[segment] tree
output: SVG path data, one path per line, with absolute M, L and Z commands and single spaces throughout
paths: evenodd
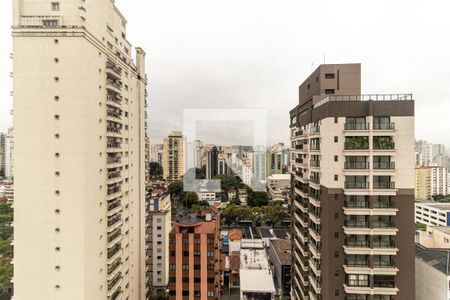
M 206 165 L 203 165 L 200 169 L 198 168 L 194 169 L 196 170 L 196 179 L 206 179 Z
M 150 176 L 151 177 L 158 177 L 162 175 L 163 174 L 163 170 L 160 164 L 156 162 L 150 162 L 149 168 Z
M 235 176 L 225 175 L 217 175 L 212 179 L 219 179 L 221 182 L 221 188 L 223 191 L 227 191 L 230 189 L 237 189 L 238 185 L 238 181 L 237 181 Z
M 191 209 L 193 205 L 198 204 L 198 196 L 196 192 L 188 192 L 186 193 L 185 202 L 185 207 L 189 209 Z
M 13 275 L 13 265 L 9 262 L 11 261 L 7 260 L 0 259 L 0 295 L 4 295 L 8 293 L 11 288 L 12 288 L 11 279 Z
M 175 197 L 179 198 L 182 195 L 183 191 L 183 182 L 181 181 L 176 181 L 171 183 L 170 183 L 168 187 L 169 192 L 172 198 Z

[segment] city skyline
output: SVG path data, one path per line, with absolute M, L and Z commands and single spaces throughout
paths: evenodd
M 268 144 L 283 142 L 287 144 L 289 136 L 287 120 L 288 111 L 297 101 L 297 88 L 302 79 L 321 63 L 361 62 L 363 75 L 362 93 L 387 93 L 400 91 L 413 93 L 416 100 L 416 138 L 444 144 L 450 148 L 450 122 L 440 121 L 450 109 L 450 87 L 445 83 L 450 77 L 445 67 L 450 63 L 450 59 L 446 54 L 450 49 L 450 44 L 440 43 L 440 39 L 448 30 L 450 25 L 445 22 L 445 10 L 439 10 L 416 1 L 383 2 L 389 3 L 389 10 L 380 2 L 363 6 L 354 0 L 348 3 L 361 13 L 354 14 L 355 10 L 327 1 L 306 4 L 289 1 L 281 5 L 271 1 L 239 3 L 235 1 L 215 5 L 206 1 L 174 2 L 180 10 L 174 11 L 173 6 L 160 2 L 146 3 L 144 7 L 128 5 L 122 0 L 115 2 L 129 19 L 129 39 L 142 41 L 138 46 L 148 49 L 147 62 L 152 83 L 149 87 L 149 121 L 150 143 L 158 143 L 173 130 L 182 130 L 182 112 L 184 108 L 262 108 L 268 110 Z M 5 132 L 12 124 L 12 118 L 9 113 L 12 108 L 12 80 L 8 75 L 12 70 L 9 55 L 12 51 L 10 35 L 2 35 L 0 42 L 0 67 L 5 71 L 0 74 L 0 131 Z M 11 2 L 6 2 L 0 16 L 0 26 L 9 32 L 11 22 Z M 308 11 L 322 11 L 320 18 L 304 14 Z M 229 139 L 237 130 L 230 130 L 220 138 Z M 377 15 L 390 20 L 383 25 Z M 422 18 L 433 13 L 433 18 Z M 387 68 L 387 73 L 376 72 Z M 422 53 L 433 53 L 425 57 Z M 376 17 L 367 18 L 368 14 Z M 385 87 L 381 92 L 379 86 Z

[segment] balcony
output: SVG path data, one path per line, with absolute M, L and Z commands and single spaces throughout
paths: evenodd
M 373 125 L 373 130 L 395 130 L 395 123 L 391 122 L 385 122 L 379 123 L 375 122 Z
M 117 142 L 109 141 L 107 143 L 107 148 L 112 149 L 121 149 L 121 143 Z
M 108 180 L 113 180 L 111 179 L 119 178 L 121 176 L 121 172 L 119 171 L 110 171 L 112 172 L 108 172 L 107 177 Z
M 107 108 L 107 116 L 110 117 L 117 119 L 122 119 L 122 114 L 121 110 L 119 110 L 111 108 Z
M 373 169 L 391 170 L 394 170 L 395 168 L 395 163 L 393 162 L 374 162 L 373 165 Z
M 373 139 L 373 149 L 376 150 L 395 150 L 395 143 L 392 136 L 374 136 Z
M 310 160 L 310 166 L 313 167 L 319 168 L 320 166 L 320 160 Z
M 111 248 L 107 250 L 107 258 L 109 259 L 111 258 L 121 250 L 121 246 L 118 242 L 118 244 L 116 244 Z
M 116 277 L 115 275 L 114 278 L 110 281 L 108 281 L 108 291 L 112 290 L 116 285 L 122 278 L 122 273 L 120 272 L 121 273 L 117 273 Z
M 360 131 L 369 130 L 370 126 L 369 127 L 369 123 L 345 123 L 344 126 L 344 130 L 349 131 Z
M 122 101 L 122 97 L 121 95 L 114 91 L 108 90 L 107 97 L 107 101 L 111 104 L 117 105 L 121 105 Z
M 357 199 L 352 199 L 350 200 L 346 200 L 345 203 L 345 207 L 348 208 L 369 208 L 369 201 L 365 199 L 361 200 Z
M 20 19 L 20 26 L 23 27 L 59 27 L 63 26 L 63 17 L 61 16 L 40 16 L 36 15 L 38 16 L 21 16 Z
M 121 163 L 121 157 L 119 156 L 112 156 L 107 158 L 107 163 L 110 164 L 114 164 Z
M 109 59 L 106 63 L 106 68 L 113 71 L 115 73 L 119 76 L 123 75 L 122 74 L 122 69 L 115 64 L 115 63 L 110 60 Z
M 345 260 L 345 264 L 347 267 L 360 268 L 369 268 L 369 261 L 367 259 L 363 260 L 353 260 L 347 259 Z
M 369 182 L 359 182 L 345 181 L 345 189 L 369 189 Z
M 345 150 L 368 150 L 369 148 L 369 138 L 366 136 L 354 136 L 352 137 L 346 137 L 345 143 L 344 146 Z
M 373 268 L 394 268 L 396 267 L 395 262 L 393 259 L 388 259 L 390 260 L 374 260 L 373 263 Z
M 106 81 L 106 85 L 112 87 L 117 90 L 120 91 L 121 91 L 122 87 L 122 83 L 118 80 L 115 79 L 111 77 L 108 77 Z
M 369 169 L 369 163 L 367 162 L 347 162 L 347 160 L 344 164 L 344 168 L 348 170 L 349 169 Z
M 383 181 L 379 182 L 373 182 L 373 188 L 376 189 L 395 189 L 395 182 L 390 182 L 392 181 L 386 182 L 382 182 Z
M 116 259 L 110 266 L 108 266 L 107 270 L 107 274 L 109 275 L 111 274 L 121 266 L 122 264 L 121 258 Z
M 372 228 L 377 229 L 390 229 L 395 228 L 395 222 L 390 220 L 385 220 L 387 221 L 373 221 L 372 224 Z
M 367 221 L 352 221 L 346 220 L 344 226 L 350 228 L 369 228 L 369 222 Z
M 109 125 L 107 127 L 107 132 L 112 133 L 121 134 L 122 130 L 121 131 L 121 127 L 117 126 Z
M 367 240 L 362 240 L 346 238 L 345 241 L 345 246 L 353 248 L 368 248 L 369 246 L 369 241 Z
M 310 144 L 310 150 L 313 151 L 320 151 L 320 147 L 321 148 L 319 143 L 314 143 Z
M 310 182 L 315 184 L 320 185 L 320 178 L 316 176 L 310 176 Z
M 316 134 L 320 133 L 320 126 L 314 126 L 310 128 L 309 133 L 312 134 Z

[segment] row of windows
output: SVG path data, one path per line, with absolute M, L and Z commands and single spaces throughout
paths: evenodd
M 182 270 L 189 270 L 189 264 L 182 264 Z M 172 270 L 176 270 L 176 264 L 169 264 L 169 269 Z M 214 265 L 212 264 L 208 264 L 207 267 L 208 270 L 214 270 Z M 200 270 L 200 265 L 196 264 L 195 266 L 194 264 L 194 270 Z

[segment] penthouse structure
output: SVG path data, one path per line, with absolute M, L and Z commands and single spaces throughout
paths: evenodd
M 383 94 L 361 95 L 361 64 L 320 65 L 299 87 L 299 104 L 290 111 L 290 122 L 292 149 L 290 164 L 293 191 L 292 230 L 293 259 L 292 264 L 292 298 L 297 299 L 337 299 L 356 300 L 414 299 L 414 102 L 411 94 Z

